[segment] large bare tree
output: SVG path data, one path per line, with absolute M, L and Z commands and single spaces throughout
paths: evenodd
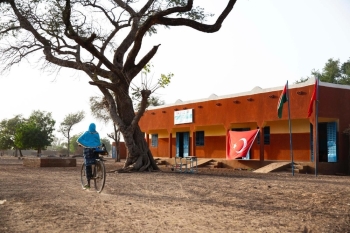
M 125 171 L 150 171 L 158 169 L 138 124 L 139 120 L 144 112 L 147 104 L 147 99 L 153 91 L 146 87 L 141 90 L 141 105 L 137 112 L 133 109 L 133 103 L 129 93 L 129 88 L 132 81 L 142 69 L 155 55 L 160 45 L 155 45 L 151 48 L 144 55 L 140 54 L 143 40 L 146 34 L 157 33 L 158 26 L 164 26 L 169 28 L 173 26 L 185 26 L 202 32 L 211 33 L 218 31 L 225 19 L 234 7 L 236 0 L 226 0 L 227 4 L 223 11 L 216 19 L 215 23 L 210 25 L 205 23 L 206 18 L 213 15 L 205 12 L 203 8 L 194 5 L 194 0 L 0 0 L 0 59 L 4 65 L 5 70 L 25 59 L 30 55 L 42 51 L 45 65 L 51 67 L 64 67 L 81 71 L 88 75 L 91 80 L 90 84 L 98 87 L 108 102 L 110 116 L 121 132 L 128 150 L 128 156 L 124 166 Z

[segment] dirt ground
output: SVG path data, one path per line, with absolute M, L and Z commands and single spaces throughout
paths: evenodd
M 107 173 L 105 189 L 99 194 L 94 191 L 83 190 L 80 185 L 80 166 L 83 159 L 77 159 L 78 167 L 64 168 L 36 168 L 24 167 L 21 160 L 8 157 L 0 157 L 0 232 L 146 232 L 290 232 L 350 232 L 350 176 L 316 176 L 312 174 L 298 174 L 280 173 L 260 174 L 249 171 L 238 171 L 220 168 L 216 169 L 199 169 L 198 174 L 188 174 L 172 172 L 169 167 L 162 167 L 163 172 L 143 173 Z M 108 159 L 106 163 L 108 172 L 123 165 Z

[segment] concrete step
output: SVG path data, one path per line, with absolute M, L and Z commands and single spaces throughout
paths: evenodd
M 290 162 L 274 162 L 258 169 L 254 170 L 255 173 L 267 173 L 275 171 L 283 171 L 289 166 Z
M 304 166 L 303 165 L 295 164 L 294 165 L 295 170 L 296 169 L 303 170 L 304 168 Z
M 166 165 L 166 161 L 162 160 L 156 160 L 156 164 L 159 165 Z
M 203 166 L 200 167 L 209 168 L 222 168 L 223 166 L 221 162 L 215 161 L 211 161 L 207 163 Z
M 295 167 L 294 172 L 295 173 L 301 173 L 301 170 L 300 169 L 296 169 Z M 292 172 L 292 168 L 287 168 L 286 171 L 291 173 Z
M 307 166 L 305 166 L 298 164 L 294 164 L 294 172 L 297 173 L 306 173 L 307 171 Z M 287 168 L 286 171 L 291 172 L 292 172 L 292 165 L 291 163 L 290 167 Z

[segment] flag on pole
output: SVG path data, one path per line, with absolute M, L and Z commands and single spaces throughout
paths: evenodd
M 308 117 L 310 117 L 313 111 L 313 103 L 315 102 L 317 94 L 317 85 L 318 79 L 316 78 L 313 92 L 310 102 L 308 110 Z
M 288 80 L 280 96 L 277 107 L 278 118 L 282 118 L 283 104 L 288 101 L 287 94 L 287 92 Z
M 243 131 L 229 131 L 227 134 L 227 141 L 226 160 L 230 160 L 241 157 L 245 157 L 250 149 L 259 131 L 259 129 L 255 129 L 257 130 Z

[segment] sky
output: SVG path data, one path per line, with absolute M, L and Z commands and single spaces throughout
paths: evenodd
M 142 52 L 148 51 L 152 46 L 161 44 L 156 55 L 151 62 L 153 66 L 150 76 L 155 82 L 161 74 L 174 73 L 170 85 L 165 89 L 158 90 L 155 94 L 168 105 L 174 103 L 179 99 L 185 101 L 206 98 L 213 94 L 220 96 L 249 91 L 258 86 L 262 88 L 283 87 L 287 81 L 291 84 L 303 77 L 310 76 L 312 69 L 321 71 L 328 59 L 333 58 L 345 63 L 350 57 L 350 0 L 238 0 L 233 10 L 224 22 L 220 31 L 210 34 L 199 32 L 189 28 L 179 27 L 168 29 L 160 29 L 158 34 L 144 39 Z M 113 131 L 111 124 L 105 124 L 96 120 L 91 116 L 89 104 L 89 97 L 101 95 L 98 89 L 88 83 L 89 79 L 85 74 L 69 69 L 62 69 L 58 74 L 43 71 L 35 58 L 12 68 L 8 75 L 0 75 L 0 120 L 9 119 L 18 114 L 28 117 L 33 110 L 51 112 L 53 117 L 56 121 L 56 130 L 67 114 L 85 111 L 86 115 L 85 119 L 73 127 L 72 135 L 81 133 L 87 130 L 90 123 L 95 122 L 101 138 L 107 138 L 106 134 Z M 206 11 L 215 14 L 214 19 L 226 5 L 227 1 L 195 0 L 194 4 L 202 4 Z M 57 137 L 64 138 L 60 133 L 55 132 Z M 207 23 L 214 22 L 210 19 Z

